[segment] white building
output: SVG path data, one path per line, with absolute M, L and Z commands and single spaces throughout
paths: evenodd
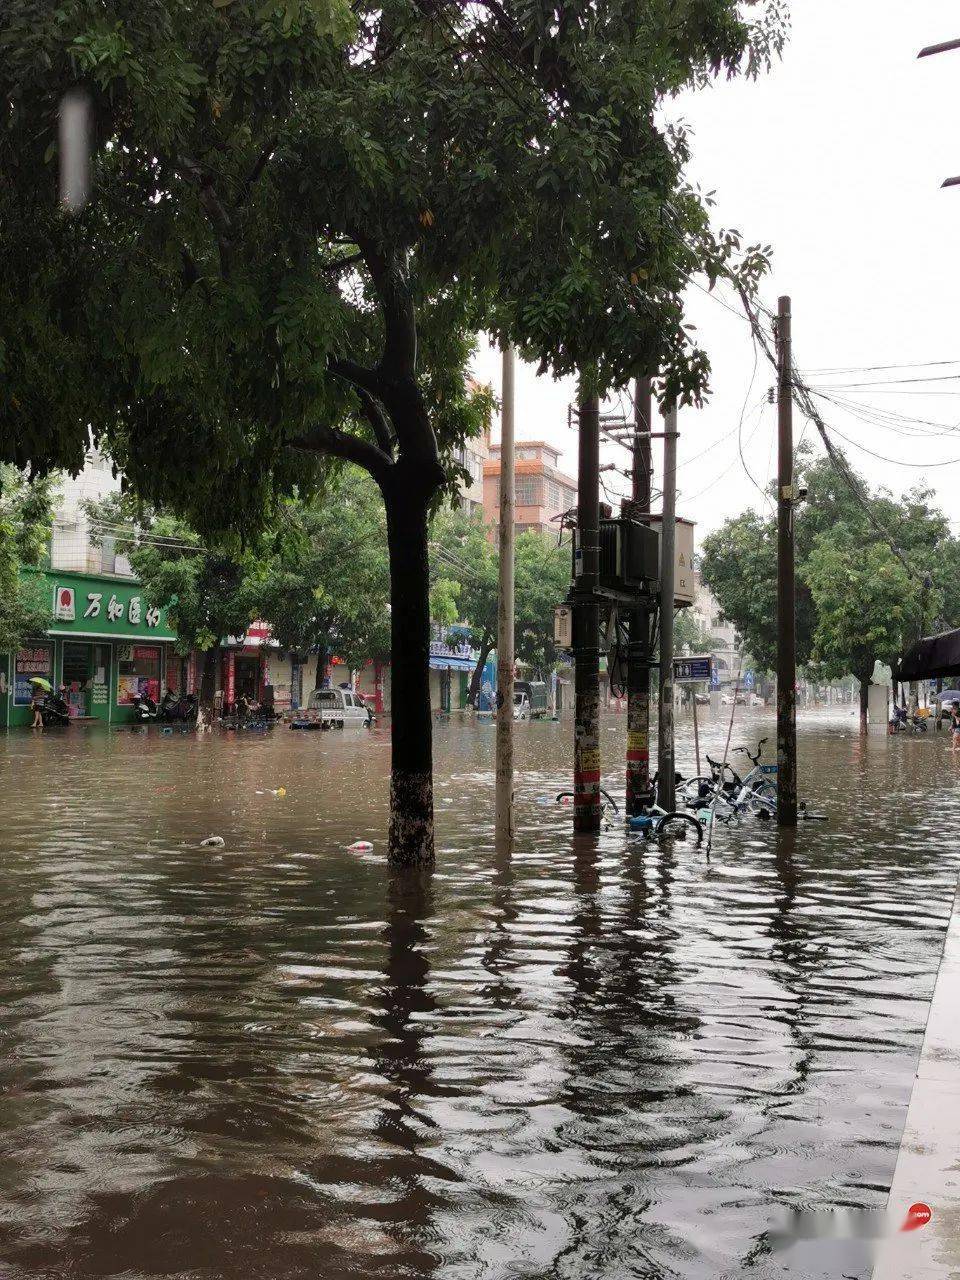
M 719 674 L 721 686 L 735 682 L 740 665 L 739 637 L 734 626 L 725 616 L 717 600 L 703 581 L 699 570 L 694 571 L 695 595 L 692 612 L 700 628 L 714 640 L 712 650 L 715 668 Z
M 131 579 L 135 576 L 127 556 L 115 553 L 116 539 L 106 531 L 97 530 L 97 543 L 91 538 L 94 532 L 84 504 L 90 501 L 99 501 L 118 490 L 119 484 L 113 475 L 110 461 L 94 451 L 88 455 L 83 471 L 76 478 L 65 474 L 57 483 L 50 554 L 52 569 L 79 573 L 110 574 Z

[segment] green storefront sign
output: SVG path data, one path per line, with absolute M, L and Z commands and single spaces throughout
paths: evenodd
M 176 638 L 167 621 L 166 611 L 150 604 L 140 584 L 75 574 L 45 571 L 50 590 L 52 621 L 48 631 L 52 634 L 96 636 L 113 639 L 149 639 L 170 641 Z
M 64 684 L 72 717 L 80 721 L 122 724 L 134 719 L 134 698 L 144 694 L 159 700 L 165 681 L 167 652 L 176 637 L 164 610 L 152 604 L 140 584 L 131 581 L 62 571 L 27 571 L 39 578 L 50 603 L 50 623 L 45 636 L 30 640 L 0 664 L 0 725 L 17 726 L 31 723 L 32 676 L 41 676 L 56 687 Z

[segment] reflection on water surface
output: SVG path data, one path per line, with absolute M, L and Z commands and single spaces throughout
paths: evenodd
M 493 733 L 487 725 L 437 728 L 438 867 L 433 877 L 390 880 L 384 866 L 386 734 L 169 737 L 77 731 L 0 738 L 6 820 L 0 835 L 2 996 L 0 1260 L 8 1277 L 303 1277 L 572 1278 L 868 1275 L 861 1254 L 768 1254 L 763 1232 L 772 1204 L 882 1206 L 893 1169 L 957 872 L 958 776 L 943 738 L 858 741 L 849 716 L 801 723 L 803 791 L 831 820 L 785 837 L 756 824 L 720 835 L 711 863 L 683 844 L 663 850 L 616 830 L 578 844 L 569 833 L 570 812 L 541 801 L 566 785 L 571 725 L 520 725 L 519 837 L 512 859 L 492 847 Z M 611 719 L 602 734 L 610 778 L 623 754 L 623 725 Z M 745 717 L 738 733 L 748 742 L 770 724 Z M 707 750 L 722 749 L 723 725 L 706 727 Z M 225 836 L 223 850 L 196 847 L 211 832 Z M 358 837 L 374 841 L 372 855 L 346 851 Z

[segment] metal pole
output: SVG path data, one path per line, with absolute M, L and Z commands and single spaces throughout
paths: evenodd
M 650 787 L 649 748 L 650 674 L 650 639 L 651 621 L 649 608 L 645 606 L 629 611 L 629 645 L 627 657 L 627 743 L 626 766 L 626 816 L 637 816 L 649 799 Z M 651 442 L 652 386 L 650 377 L 643 377 L 636 380 L 634 411 L 635 426 L 632 473 L 632 504 L 628 511 L 642 520 L 650 512 L 651 494 Z
M 581 833 L 598 833 L 601 827 L 599 717 L 599 607 L 596 593 L 599 581 L 599 398 L 581 389 L 579 412 L 578 525 L 579 555 L 575 570 L 573 622 L 575 675 L 574 830 Z
M 778 307 L 777 336 L 778 379 L 778 574 L 777 597 L 777 738 L 778 784 L 777 820 L 780 827 L 797 826 L 796 702 L 795 577 L 793 461 L 791 301 L 789 297 L 780 297 Z
M 495 832 L 498 839 L 512 839 L 514 832 L 514 762 L 513 739 L 514 669 L 515 665 L 514 638 L 515 449 L 514 410 L 515 397 L 514 356 L 512 348 L 507 344 L 502 352 L 502 416 L 500 462 L 498 635 L 497 644 L 496 805 Z
M 698 777 L 702 776 L 701 760 L 698 723 L 697 698 L 696 691 L 697 690 L 693 689 L 693 724 L 695 748 L 696 768 L 696 774 Z
M 658 804 L 668 812 L 675 808 L 674 695 L 673 659 L 674 655 L 674 619 L 676 510 L 677 412 L 674 406 L 666 415 L 664 438 L 664 465 L 661 534 L 660 653 L 658 744 Z

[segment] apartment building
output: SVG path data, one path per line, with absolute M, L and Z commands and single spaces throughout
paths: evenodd
M 544 441 L 518 441 L 516 445 L 515 480 L 515 527 L 517 535 L 532 529 L 542 533 L 556 533 L 558 529 L 558 516 L 575 506 L 577 499 L 576 481 L 558 468 L 559 451 Z M 500 479 L 500 445 L 490 445 L 488 460 L 483 467 L 483 509 L 487 524 L 493 531 L 499 523 Z
M 484 470 L 489 455 L 488 448 L 488 436 L 484 435 L 465 442 L 456 453 L 455 460 L 469 475 L 469 480 L 461 489 L 461 508 L 469 515 L 484 512 Z

